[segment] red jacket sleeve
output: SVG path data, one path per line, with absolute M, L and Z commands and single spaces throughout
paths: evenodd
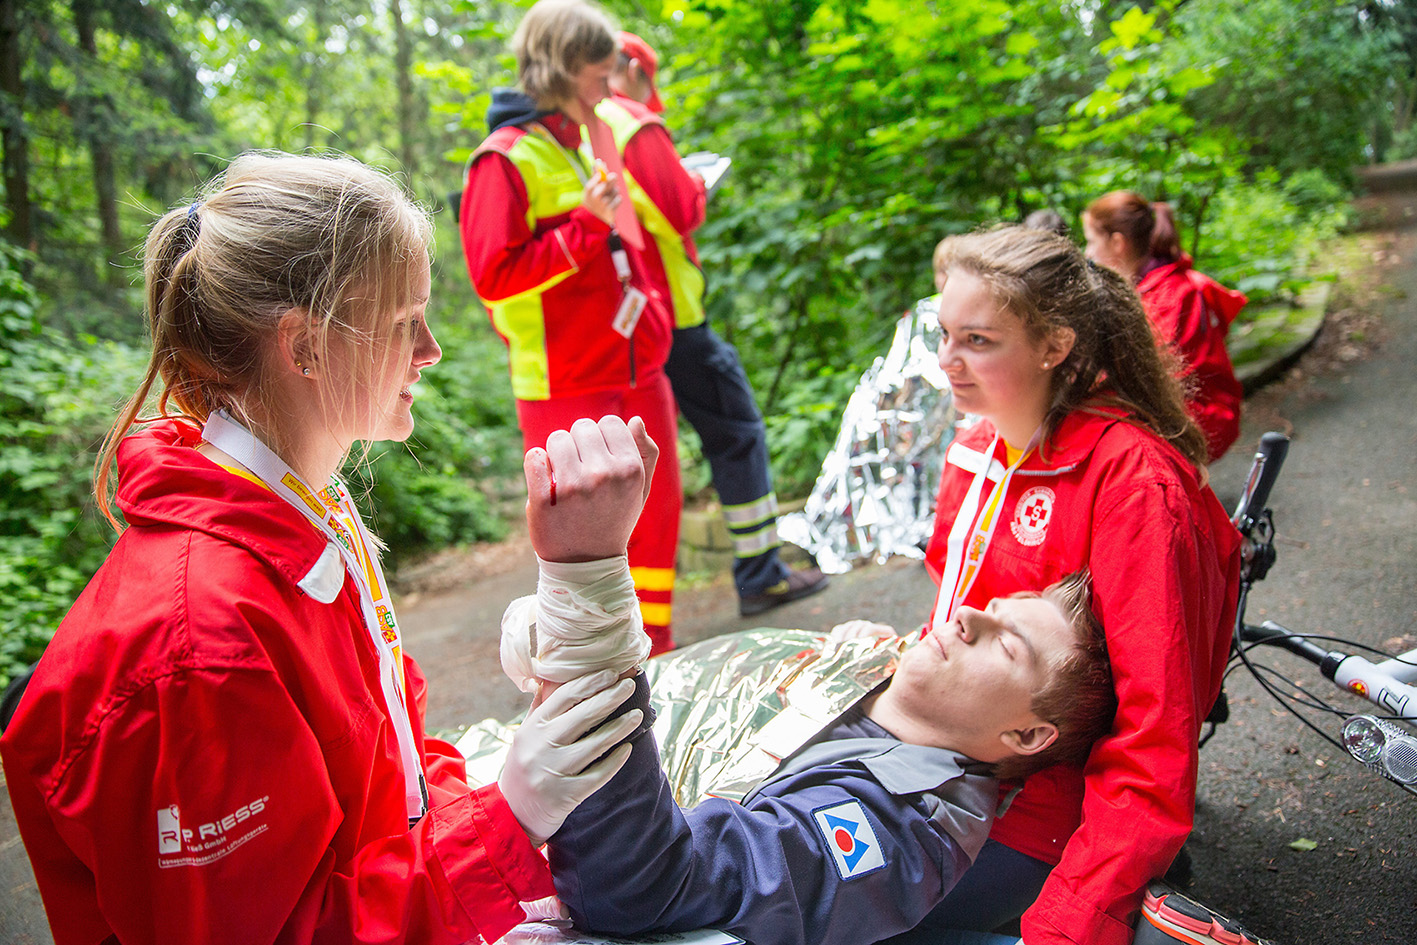
M 574 208 L 565 222 L 534 234 L 526 219 L 530 204 L 525 182 L 511 161 L 497 152 L 487 152 L 477 157 L 469 168 L 460 214 L 460 227 L 464 251 L 473 285 L 484 302 L 494 303 L 543 288 L 580 268 L 581 264 L 604 251 L 611 228 L 580 205 Z
M 624 158 L 626 167 L 673 228 L 682 236 L 687 236 L 702 224 L 705 217 L 707 197 L 703 178 L 684 169 L 667 129 L 658 124 L 646 124 L 626 144 Z
M 1109 508 L 1099 508 L 1091 555 L 1095 598 L 1100 604 L 1119 705 L 1112 732 L 1095 746 L 1085 770 L 1082 822 L 1021 925 L 1027 945 L 1124 945 L 1131 941 L 1133 917 L 1147 883 L 1163 874 L 1191 830 L 1198 759 L 1197 735 L 1219 680 L 1217 632 L 1225 619 L 1226 568 L 1209 545 L 1209 525 L 1198 521 L 1183 486 L 1161 484 L 1155 488 L 1126 490 Z
M 328 771 L 342 760 L 368 768 L 370 726 L 353 725 L 345 738 L 319 740 L 269 667 L 177 672 L 141 686 L 114 705 L 82 752 L 62 765 L 49 789 L 49 809 L 55 828 L 93 874 L 97 898 L 117 938 L 132 945 L 148 943 L 357 942 L 461 943 L 475 937 L 494 942 L 525 916 L 518 904 L 552 894 L 549 870 L 516 822 L 495 786 L 444 799 L 412 829 L 369 830 L 382 817 L 337 795 Z M 336 862 L 335 839 L 349 830 L 374 834 L 348 862 Z M 381 710 L 372 703 L 349 707 L 353 718 Z M 384 799 L 402 813 L 402 797 Z

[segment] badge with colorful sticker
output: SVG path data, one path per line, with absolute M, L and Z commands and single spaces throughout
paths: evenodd
M 846 881 L 885 866 L 880 845 L 860 803 L 854 799 L 813 812 L 813 817 L 823 837 L 841 878 Z

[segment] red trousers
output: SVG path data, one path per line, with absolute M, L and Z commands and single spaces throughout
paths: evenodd
M 648 499 L 629 541 L 628 558 L 647 633 L 653 641 L 653 654 L 673 649 L 671 630 L 672 598 L 683 495 L 677 453 L 677 409 L 667 376 L 657 371 L 631 388 L 555 398 L 543 401 L 516 400 L 518 420 L 526 449 L 544 445 L 548 436 L 557 429 L 568 429 L 576 420 L 584 417 L 597 420 L 612 413 L 625 419 L 640 416 L 660 451 Z

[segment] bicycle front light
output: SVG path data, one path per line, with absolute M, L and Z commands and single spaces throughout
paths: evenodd
M 1356 715 L 1349 718 L 1343 727 L 1342 736 L 1343 745 L 1353 758 L 1388 778 L 1402 784 L 1417 784 L 1417 738 L 1391 722 L 1368 715 Z

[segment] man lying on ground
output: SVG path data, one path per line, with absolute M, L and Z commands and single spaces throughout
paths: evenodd
M 643 672 L 625 709 L 643 709 L 646 718 L 632 737 L 632 758 L 612 781 L 575 809 L 548 843 L 557 891 L 579 928 L 617 934 L 710 927 L 725 929 L 752 942 L 861 945 L 920 927 L 947 927 L 950 918 L 933 912 L 987 838 L 997 798 L 997 778 L 1016 780 L 1058 762 L 1082 763 L 1092 742 L 1110 726 L 1114 700 L 1102 629 L 1090 609 L 1087 577 L 1077 573 L 1038 593 L 996 599 L 983 611 L 962 607 L 953 621 L 904 652 L 896 673 L 793 752 L 739 804 L 714 798 L 684 810 L 674 801 L 650 730 L 653 713 Z M 645 652 L 627 566 L 621 557 L 592 560 L 546 524 L 557 516 L 583 513 L 553 506 L 553 476 L 562 502 L 582 503 L 585 517 L 612 524 L 631 512 L 631 502 L 599 502 L 599 484 L 630 474 L 644 450 L 609 417 L 598 425 L 586 420 L 527 458 L 530 536 L 544 567 L 537 598 L 515 603 L 504 622 L 504 650 L 538 654 L 510 674 L 525 688 L 531 675 L 558 684 L 592 671 L 632 672 Z

